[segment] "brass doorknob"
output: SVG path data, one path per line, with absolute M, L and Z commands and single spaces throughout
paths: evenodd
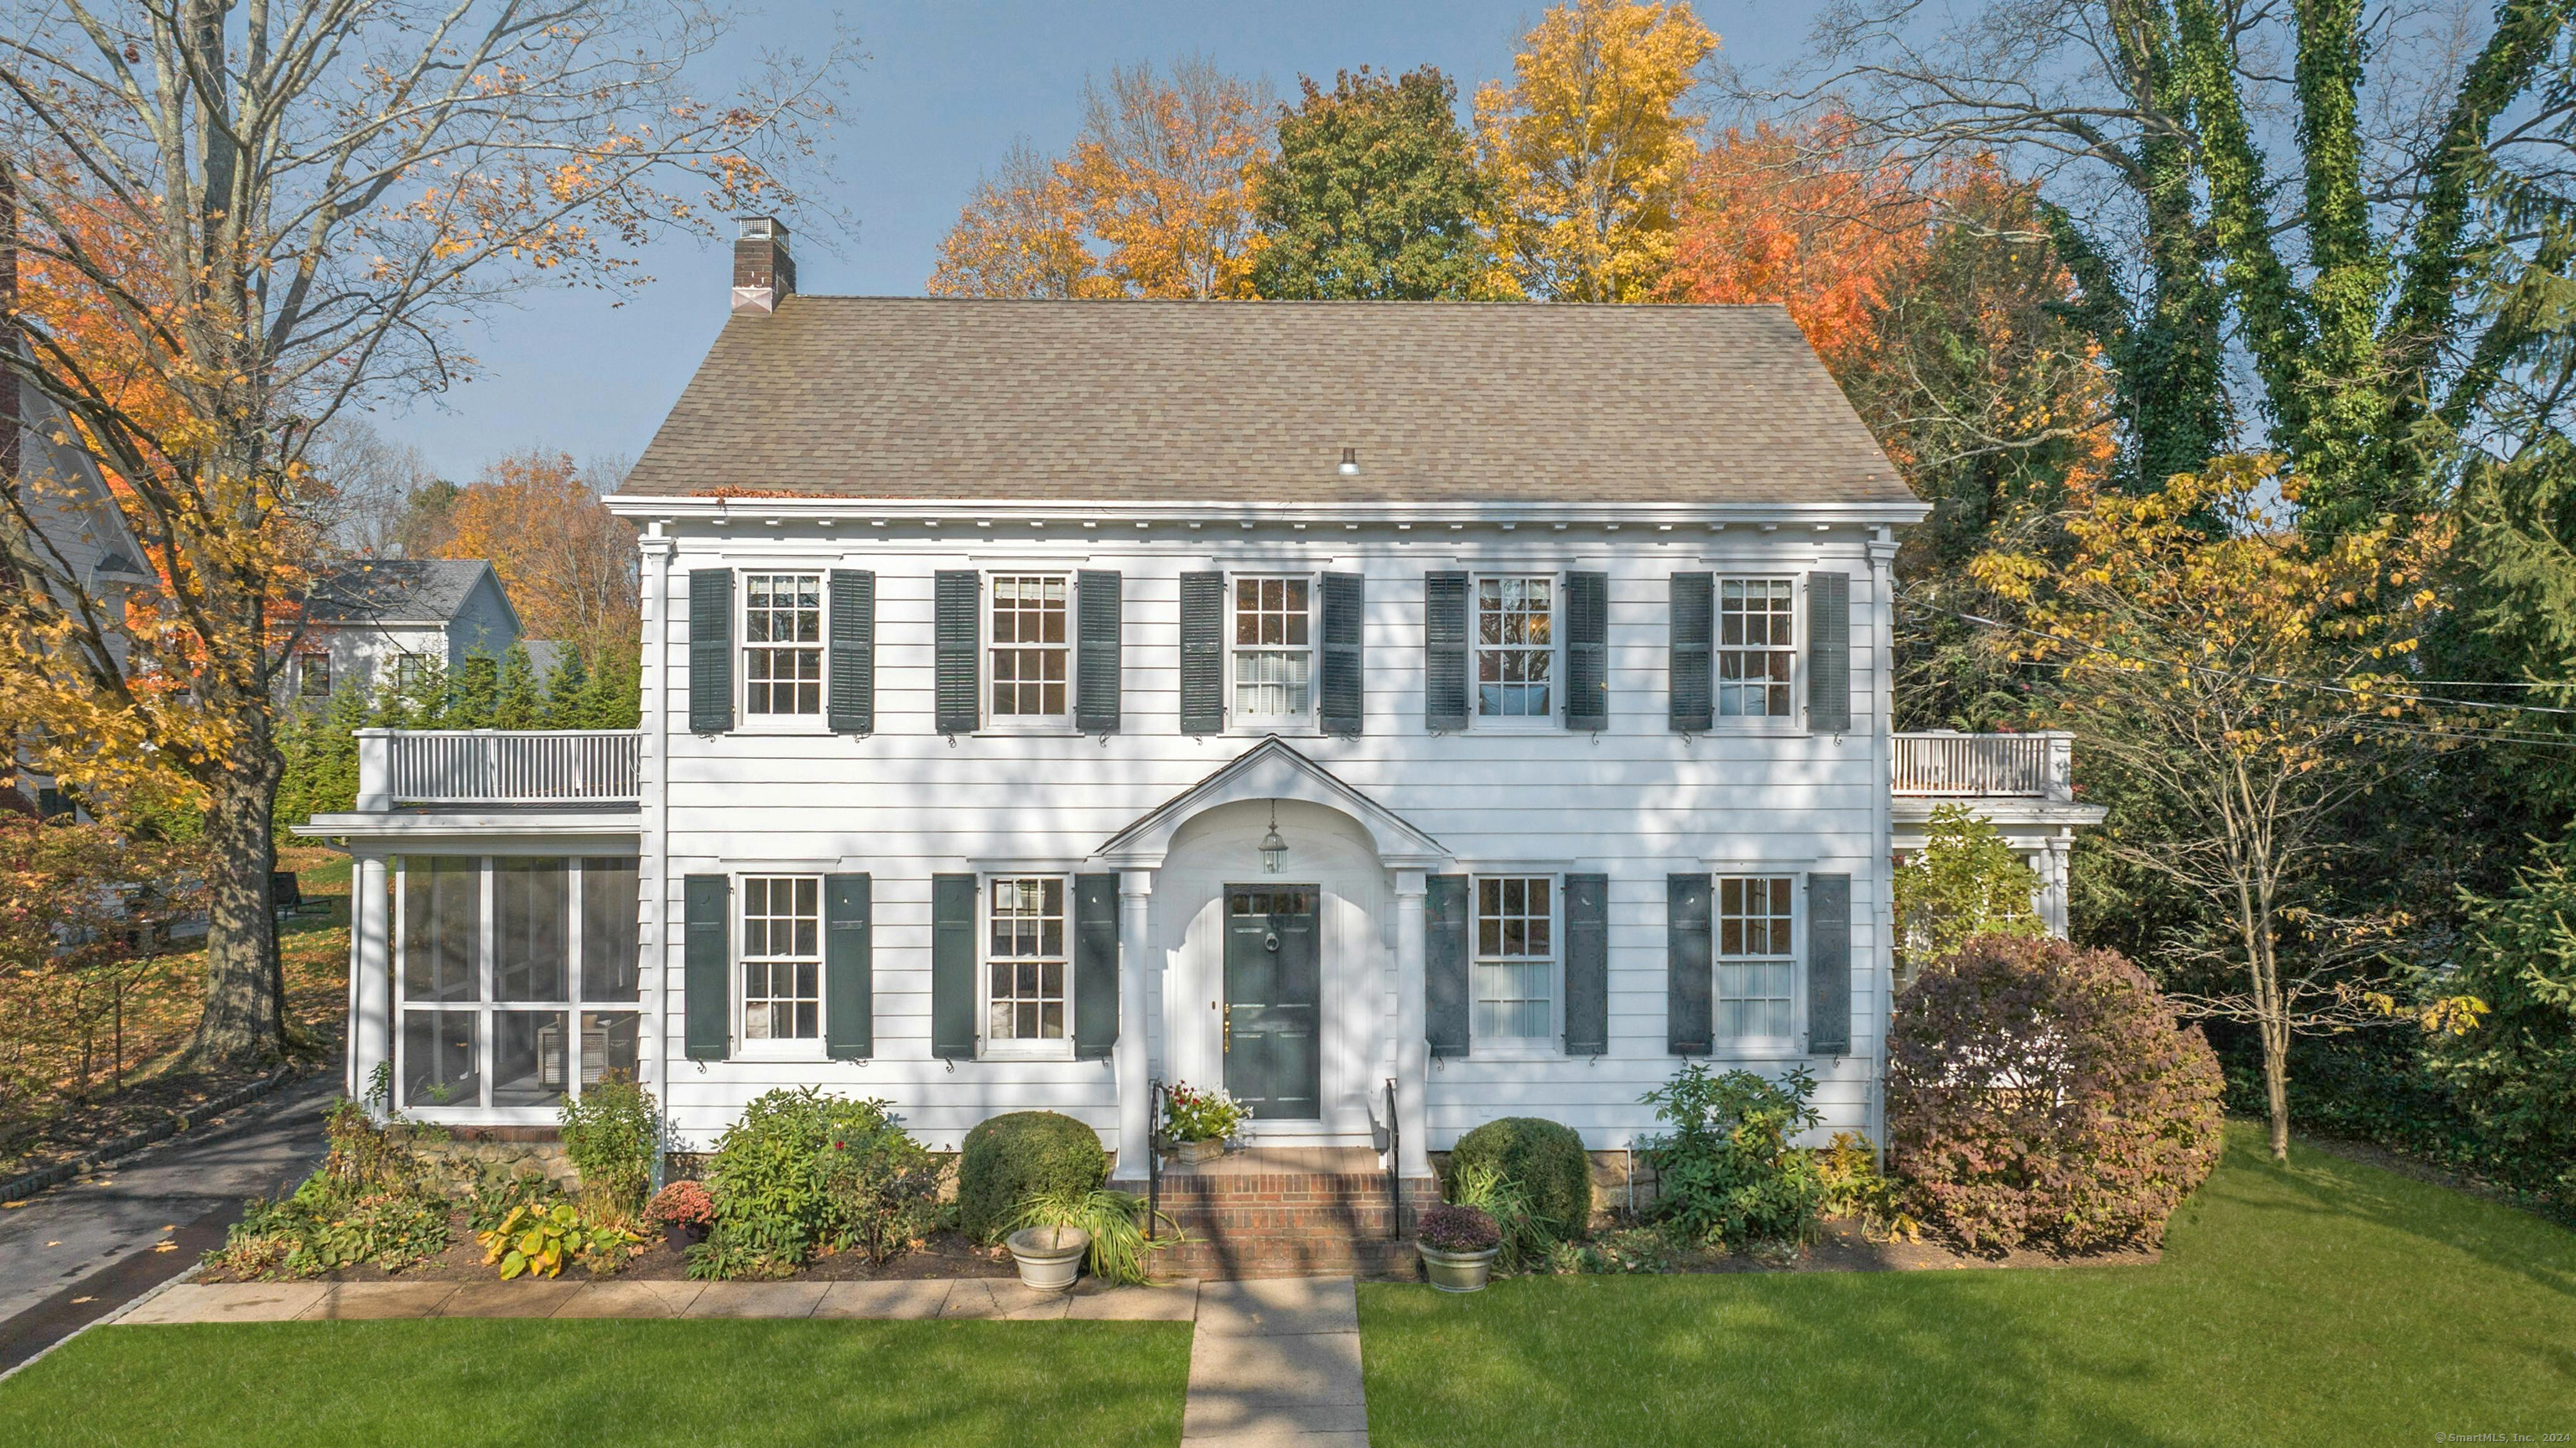
M 1230 1055 L 1231 1045 L 1231 1017 L 1233 1008 L 1230 1004 L 1223 1008 L 1222 1039 L 1222 1053 Z

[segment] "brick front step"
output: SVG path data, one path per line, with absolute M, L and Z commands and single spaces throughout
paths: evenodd
M 1314 1275 L 1410 1275 L 1417 1260 L 1410 1240 L 1251 1236 L 1212 1239 L 1193 1232 L 1190 1239 L 1157 1254 L 1154 1271 L 1159 1275 L 1196 1277 L 1205 1280 Z
M 1160 1208 L 1188 1239 L 1158 1257 L 1157 1271 L 1211 1279 L 1318 1274 L 1382 1275 L 1411 1271 L 1415 1260 L 1410 1241 L 1394 1240 L 1395 1218 L 1383 1172 L 1245 1170 L 1237 1163 L 1232 1170 L 1203 1172 L 1184 1170 L 1167 1173 L 1161 1183 Z M 1437 1199 L 1436 1183 L 1426 1180 L 1405 1182 L 1407 1220 Z

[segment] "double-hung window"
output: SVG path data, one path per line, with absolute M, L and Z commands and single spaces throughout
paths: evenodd
M 1546 724 L 1556 717 L 1558 581 L 1552 576 L 1479 576 L 1475 584 L 1473 638 L 1477 718 L 1480 722 Z
M 1793 718 L 1792 686 L 1797 654 L 1793 630 L 1795 583 L 1789 578 L 1725 578 L 1718 580 L 1715 664 L 1716 714 L 1720 717 Z
M 751 573 L 744 576 L 744 713 L 754 717 L 820 716 L 822 712 L 823 632 L 823 591 L 820 573 Z
M 984 1052 L 989 1056 L 1051 1059 L 1070 1056 L 1068 976 L 1070 972 L 1067 879 L 1061 875 L 994 877 L 988 885 Z
M 1475 885 L 1472 1041 L 1536 1047 L 1553 1037 L 1559 933 L 1556 917 L 1558 890 L 1553 876 L 1478 876 Z
M 1071 580 L 1063 574 L 994 574 L 989 581 L 988 659 L 990 687 L 988 721 L 998 725 L 1064 723 L 1070 714 L 1071 645 L 1070 640 Z
M 332 691 L 331 657 L 327 652 L 313 651 L 299 654 L 297 660 L 297 679 L 300 696 L 310 698 L 327 697 Z
M 548 1112 L 609 1072 L 635 1073 L 639 1042 L 638 867 L 634 858 L 415 856 L 400 859 L 395 870 L 396 969 L 401 1019 L 396 1041 L 397 1106 L 403 1110 L 540 1109 Z
M 743 1041 L 808 1042 L 819 1040 L 821 1019 L 821 929 L 820 878 L 815 876 L 753 876 L 742 880 L 742 1037 Z
M 1722 1041 L 1784 1041 L 1794 1036 L 1793 878 L 1777 876 L 1727 877 L 1716 880 L 1715 1034 Z
M 1314 705 L 1313 588 L 1309 577 L 1241 577 L 1234 578 L 1233 716 L 1237 723 L 1253 726 L 1268 724 L 1300 726 L 1311 720 Z

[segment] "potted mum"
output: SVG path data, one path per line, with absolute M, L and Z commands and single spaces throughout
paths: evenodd
M 1430 1284 L 1439 1291 L 1461 1293 L 1484 1289 L 1501 1242 L 1499 1227 L 1490 1215 L 1477 1208 L 1443 1204 L 1424 1210 L 1417 1226 L 1417 1249 Z
M 701 1183 L 689 1180 L 671 1182 L 653 1197 L 645 1212 L 646 1220 L 664 1227 L 676 1245 L 685 1246 L 706 1240 L 715 1221 L 715 1209 L 710 1193 Z
M 1222 1087 L 1206 1091 L 1175 1083 L 1164 1091 L 1165 1134 L 1174 1144 L 1174 1157 L 1185 1165 L 1205 1162 L 1223 1154 L 1230 1139 L 1239 1131 L 1248 1113 Z

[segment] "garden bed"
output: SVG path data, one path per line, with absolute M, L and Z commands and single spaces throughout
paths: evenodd
M 956 1231 L 938 1231 L 910 1251 L 876 1264 L 857 1252 L 822 1253 L 779 1281 L 915 1280 L 1013 1277 L 1016 1270 L 1006 1250 L 980 1248 Z M 475 1242 L 467 1214 L 461 1210 L 450 1215 L 450 1247 L 432 1260 L 394 1272 L 366 1263 L 297 1279 L 324 1282 L 378 1282 L 395 1281 L 491 1283 L 496 1269 L 486 1263 L 486 1250 Z M 582 1268 L 566 1268 L 561 1280 L 684 1280 L 688 1276 L 680 1245 L 666 1238 L 636 1256 L 617 1272 L 597 1278 Z M 268 1280 L 275 1278 L 233 1273 L 209 1264 L 195 1280 L 210 1283 Z

